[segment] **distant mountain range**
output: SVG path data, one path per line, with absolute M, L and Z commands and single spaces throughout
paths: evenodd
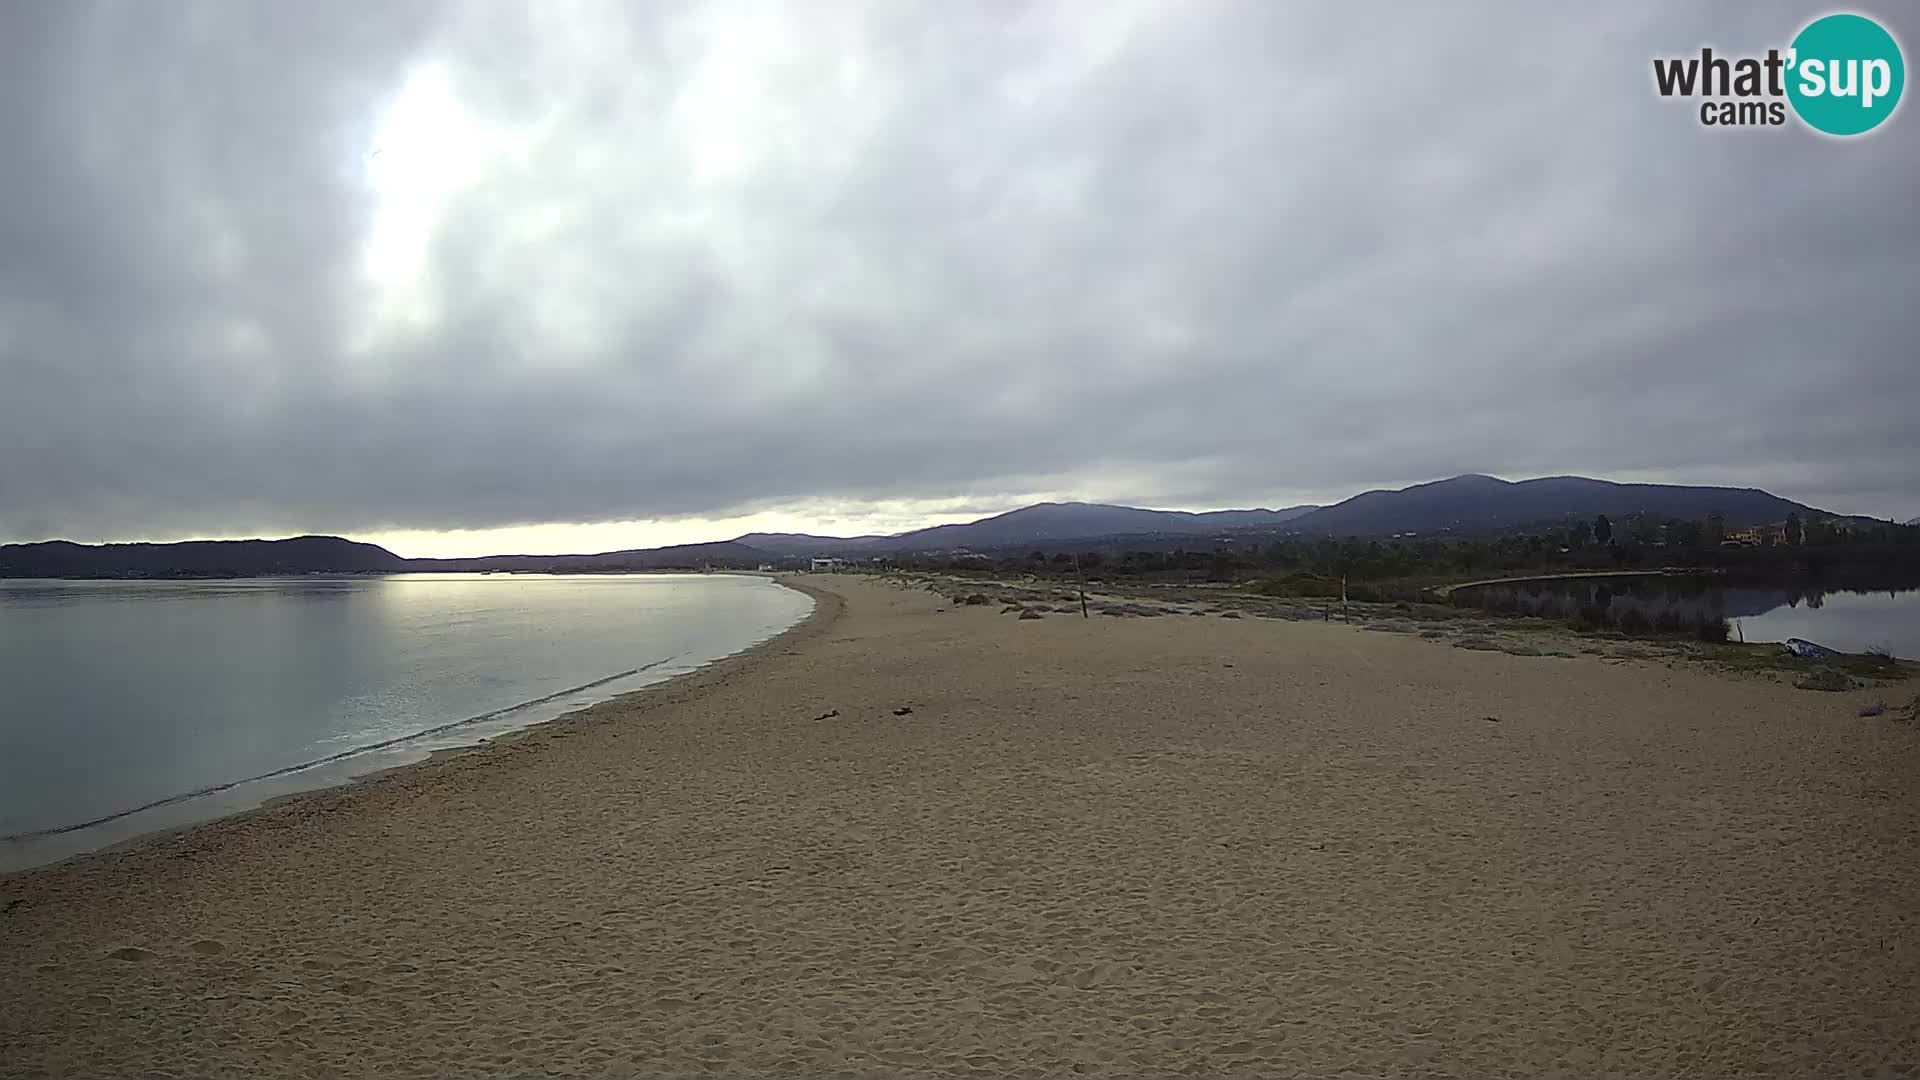
M 592 554 L 554 555 L 508 555 L 467 558 L 403 559 L 403 569 L 412 572 L 494 571 L 525 572 L 632 570 L 688 568 L 710 565 L 734 567 L 756 565 L 772 558 L 769 552 L 747 546 L 736 541 L 724 541 L 642 549 L 632 549 Z
M 981 551 L 1118 537 L 1211 537 L 1230 530 L 1277 527 L 1317 508 L 1305 506 L 1276 510 L 1234 510 L 1199 513 L 1151 510 L 1089 503 L 1042 503 L 968 523 L 937 526 L 895 535 L 840 537 L 791 533 L 748 533 L 726 542 L 570 556 L 497 556 L 473 559 L 409 560 L 410 570 L 542 570 L 557 565 L 581 569 L 648 568 L 663 566 L 762 564 L 815 556 L 863 557 L 964 550 Z
M 1240 510 L 1192 513 L 1081 503 L 1043 503 L 965 524 L 943 525 L 887 537 L 840 538 L 779 533 L 777 547 L 767 543 L 768 534 L 747 534 L 734 542 L 789 555 L 860 555 L 920 553 L 957 550 L 992 551 L 1114 538 L 1209 537 L 1227 533 L 1269 532 L 1316 536 L 1381 536 L 1398 534 L 1485 533 L 1606 514 L 1620 519 L 1641 512 L 1664 518 L 1700 519 L 1717 512 L 1733 527 L 1783 521 L 1789 512 L 1813 519 L 1832 515 L 1757 489 L 1621 483 L 1578 477 L 1556 477 L 1514 482 L 1483 475 L 1466 475 L 1396 490 L 1370 491 L 1327 507 L 1306 505 L 1277 510 Z
M 1732 527 L 1783 521 L 1790 512 L 1812 520 L 1834 515 L 1757 489 L 1620 483 L 1577 477 L 1555 477 L 1513 482 L 1482 475 L 1466 475 L 1396 490 L 1369 491 L 1333 505 L 1191 513 L 1085 503 L 1042 503 L 967 523 L 936 526 L 890 536 L 833 537 L 786 533 L 749 533 L 730 541 L 575 555 L 506 555 L 461 559 L 404 559 L 377 546 L 334 537 L 144 544 L 81 545 L 62 541 L 0 546 L 0 577 L 176 577 L 419 571 L 580 571 L 757 565 L 813 556 L 863 557 L 964 551 L 1001 553 L 1061 545 L 1087 547 L 1119 540 L 1141 544 L 1207 541 L 1224 536 L 1260 540 L 1268 536 L 1368 536 L 1489 533 L 1606 514 L 1619 520 L 1636 513 L 1695 520 L 1717 513 Z
M 124 576 L 197 577 L 265 576 L 282 574 L 392 572 L 408 569 L 408 561 L 378 546 L 335 537 L 305 536 L 288 539 L 85 545 L 63 541 L 0 545 L 0 577 L 120 577 Z
M 873 535 L 850 537 L 837 537 L 797 533 L 747 533 L 730 542 L 743 545 L 765 553 L 784 556 L 809 556 L 823 553 L 823 549 L 848 550 L 866 547 L 893 537 Z
M 875 553 L 903 553 L 960 549 L 981 550 L 1123 536 L 1208 536 L 1235 529 L 1279 527 L 1319 508 L 1310 505 L 1279 509 L 1231 510 L 1198 513 L 1072 502 L 1037 504 L 969 523 L 934 526 L 889 537 L 873 538 L 861 547 Z
M 1291 526 L 1304 534 L 1331 535 L 1497 531 L 1554 520 L 1647 513 L 1662 518 L 1699 519 L 1717 511 L 1731 527 L 1783 521 L 1788 513 L 1819 517 L 1833 516 L 1758 489 L 1625 483 L 1570 476 L 1511 482 L 1489 476 L 1470 474 L 1396 490 L 1372 490 L 1300 518 Z

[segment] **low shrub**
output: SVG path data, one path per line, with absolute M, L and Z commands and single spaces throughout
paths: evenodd
M 1256 591 L 1267 596 L 1294 598 L 1337 598 L 1340 594 L 1340 584 L 1338 580 L 1323 577 L 1306 572 L 1297 572 L 1281 577 L 1264 580 L 1256 587 Z M 1354 595 L 1350 589 L 1349 596 Z

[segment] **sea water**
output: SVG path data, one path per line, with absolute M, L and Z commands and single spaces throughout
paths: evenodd
M 31 865 L 145 832 L 220 815 L 289 792 L 331 784 L 519 728 L 695 668 L 763 641 L 806 617 L 812 600 L 761 577 L 719 574 L 580 575 L 414 574 L 199 581 L 0 581 L 0 869 Z

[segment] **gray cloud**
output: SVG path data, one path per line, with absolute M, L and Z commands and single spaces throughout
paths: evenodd
M 1566 472 L 1756 484 L 1839 510 L 1920 513 L 1916 482 L 1920 131 L 1910 105 L 1877 135 L 1845 142 L 1789 130 L 1711 131 L 1651 89 L 1652 56 L 1779 46 L 1817 10 L 1801 5 L 1555 9 L 1519 4 L 1355 14 L 1254 3 L 675 6 L 69 4 L 0 8 L 0 540 L 467 527 L 729 514 L 820 498 L 836 505 L 1050 491 L 1160 505 L 1274 504 L 1473 470 L 1516 476 Z M 1893 11 L 1895 34 L 1920 42 L 1920 22 Z

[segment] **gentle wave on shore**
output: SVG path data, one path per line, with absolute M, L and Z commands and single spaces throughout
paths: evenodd
M 287 579 L 208 582 L 12 582 L 0 587 L 0 654 L 19 660 L 8 720 L 0 730 L 0 871 L 32 865 L 134 836 L 233 812 L 291 792 L 327 786 L 500 735 L 686 671 L 764 640 L 805 616 L 811 601 L 756 577 L 664 575 L 580 578 L 412 575 L 402 578 Z M 158 680 L 115 678 L 116 672 L 165 669 Z

